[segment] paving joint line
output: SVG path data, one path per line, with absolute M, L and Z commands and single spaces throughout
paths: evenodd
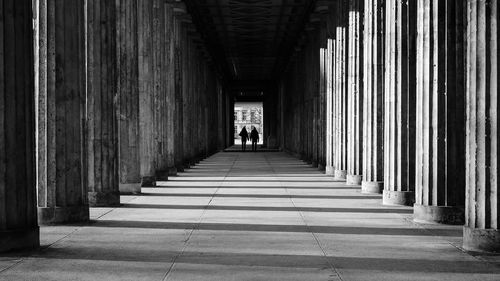
M 13 264 L 1 270 L 0 269 L 0 274 L 1 274 L 17 266 L 23 262 L 31 258 L 35 258 L 37 253 L 42 253 L 46 251 L 54 245 L 65 239 L 78 231 L 84 227 L 80 226 L 75 229 L 69 233 L 60 238 L 48 245 L 43 247 L 41 247 L 36 250 L 32 252 L 27 256 L 26 257 L 22 257 Z
M 86 227 L 92 223 L 92 220 L 97 220 L 117 209 L 119 207 L 115 207 L 110 210 L 107 211 L 94 219 L 89 219 L 87 225 L 81 225 L 75 226 L 76 228 L 74 230 L 46 246 L 41 246 L 36 250 L 31 253 L 26 257 L 20 259 L 15 263 L 5 268 L 0 270 L 0 274 L 1 274 L 15 267 L 26 260 L 32 258 L 36 257 L 37 252 L 38 253 L 42 253 L 48 250 L 53 246 L 77 232 Z M 138 198 L 138 196 L 136 196 L 133 198 L 128 202 L 130 202 Z M 68 225 L 58 225 L 61 226 L 71 226 L 71 224 L 66 224 Z
M 176 264 L 176 262 L 185 252 L 189 244 L 189 242 L 195 230 L 199 230 L 203 217 L 208 209 L 209 206 L 214 199 L 216 194 L 222 186 L 223 183 L 239 158 L 239 154 L 237 156 L 234 160 L 231 166 L 226 173 L 221 181 L 221 183 L 216 189 L 214 193 L 207 204 L 203 209 L 203 211 L 197 223 L 194 224 L 189 233 L 188 236 L 184 242 L 183 248 L 181 249 L 180 253 L 175 256 L 168 270 L 165 274 L 162 279 L 162 281 L 167 281 Z
M 403 217 L 403 220 L 409 224 L 410 226 L 414 226 L 423 231 L 432 234 L 432 237 L 436 237 L 435 238 L 445 242 L 447 244 L 455 248 L 461 252 L 481 262 L 484 262 L 490 264 L 490 265 L 498 267 L 498 265 L 488 260 L 483 258 L 480 256 L 476 256 L 472 254 L 468 251 L 461 247 L 456 245 L 452 242 L 442 236 L 436 235 L 432 228 L 426 228 L 424 224 L 418 223 L 409 218 Z
M 334 273 L 340 281 L 344 280 L 341 275 L 340 273 L 333 263 L 329 259 L 325 249 L 322 246 L 320 242 L 318 237 L 316 235 L 312 230 L 312 229 L 307 222 L 304 216 L 302 211 L 298 208 L 294 201 L 292 196 L 289 192 L 287 187 L 283 185 L 283 181 L 279 180 L 280 184 L 282 188 L 284 188 L 287 194 L 289 199 L 294 207 L 297 211 L 307 229 L 308 229 L 310 233 L 313 237 L 316 243 L 320 249 L 326 261 L 330 266 Z M 269 162 L 267 157 L 265 156 L 266 161 L 275 175 L 277 175 L 277 174 L 273 166 Z

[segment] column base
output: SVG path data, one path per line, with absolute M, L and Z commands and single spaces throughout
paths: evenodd
M 464 226 L 463 233 L 463 248 L 468 251 L 488 252 L 499 253 L 500 251 L 500 229 L 483 229 L 471 228 L 467 226 Z
M 320 163 L 319 165 L 318 163 L 318 170 L 321 171 L 325 171 L 325 165 L 324 165 Z
M 180 172 L 184 172 L 184 166 L 182 165 L 176 165 L 175 170 L 176 168 L 176 173 Z
M 334 177 L 337 179 L 346 179 L 347 177 L 347 170 L 335 170 L 334 173 Z
M 119 192 L 88 192 L 89 205 L 92 207 L 111 207 L 120 206 L 120 196 Z
M 120 194 L 128 195 L 129 194 L 140 194 L 141 192 L 141 183 L 121 183 L 120 185 L 119 183 L 119 188 Z
M 156 181 L 168 181 L 168 177 L 169 171 L 167 170 L 160 170 L 162 171 L 157 171 L 156 174 Z
M 168 176 L 177 176 L 177 168 L 175 167 L 170 167 L 168 170 Z
M 38 221 L 40 225 L 46 225 L 61 224 L 83 222 L 89 222 L 89 206 L 84 206 L 57 207 L 38 207 Z
M 0 252 L 5 252 L 14 250 L 31 249 L 37 248 L 40 246 L 39 233 L 39 227 L 33 227 L 33 228 L 17 230 L 8 230 L 0 231 Z
M 381 194 L 383 190 L 383 182 L 377 181 L 363 181 L 362 183 L 362 187 L 361 192 L 365 194 Z
M 333 166 L 326 166 L 325 169 L 325 174 L 330 176 L 334 176 L 335 174 L 335 170 Z
M 347 175 L 346 178 L 346 184 L 349 185 L 360 185 L 362 181 L 362 176 L 360 175 Z
M 413 215 L 415 222 L 428 223 L 435 223 L 457 225 L 463 225 L 465 217 L 464 208 L 452 206 L 427 206 L 418 204 L 414 204 Z
M 141 182 L 141 187 L 156 187 L 156 181 L 155 177 L 142 177 Z
M 413 205 L 415 201 L 415 197 L 414 192 L 410 191 L 396 191 L 384 190 L 383 193 L 383 205 L 387 205 L 406 206 L 413 206 Z

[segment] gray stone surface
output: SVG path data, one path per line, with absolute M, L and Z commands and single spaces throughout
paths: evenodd
M 416 113 L 416 86 L 416 79 L 409 79 L 416 76 L 416 41 L 417 29 L 416 25 L 417 1 L 385 0 L 385 58 L 384 73 L 385 77 L 384 88 L 384 184 L 384 199 L 389 199 L 386 204 L 413 204 L 414 199 L 397 201 L 393 200 L 395 194 L 409 194 L 415 191 L 415 150 L 416 138 L 415 131 L 416 121 L 415 117 Z M 395 21 L 402 24 L 394 24 Z
M 87 187 L 87 175 L 86 126 L 86 106 L 85 35 L 84 2 L 67 2 L 63 5 L 54 0 L 49 1 L 37 1 L 36 11 L 40 16 L 36 18 L 38 27 L 35 39 L 39 47 L 38 52 L 38 60 L 35 66 L 35 77 L 38 84 L 37 101 L 37 177 L 38 205 L 41 209 L 40 214 L 58 213 L 58 215 L 39 216 L 39 223 L 46 224 L 88 221 L 88 212 L 75 212 L 76 209 L 83 210 L 88 208 Z
M 416 120 L 416 137 L 415 202 L 420 205 L 428 206 L 449 207 L 453 206 L 463 208 L 465 204 L 466 161 L 465 136 L 466 106 L 465 102 L 466 84 L 465 75 L 466 71 L 465 62 L 466 54 L 465 41 L 466 15 L 465 11 L 466 3 L 462 1 L 453 1 L 441 6 L 426 1 L 418 1 L 417 8 L 417 63 Z M 463 212 L 458 212 L 455 216 L 462 215 L 463 222 Z
M 0 14 L 0 41 L 2 46 L 0 53 L 0 252 L 23 248 L 33 248 L 38 246 L 38 228 L 36 218 L 36 187 L 35 140 L 35 111 L 33 63 L 33 26 L 31 21 L 27 20 L 32 18 L 31 0 L 8 0 L 1 3 Z M 0 259 L 0 268 L 4 266 Z
M 366 192 L 379 193 L 382 185 L 384 172 L 384 98 L 384 77 L 385 69 L 384 65 L 385 35 L 384 21 L 385 15 L 384 11 L 385 5 L 385 1 L 381 0 L 364 0 L 364 35 L 363 46 L 364 50 L 363 73 L 364 77 L 363 102 L 363 154 L 362 173 L 363 177 L 362 190 Z
M 0 280 L 301 280 L 398 280 L 499 280 L 500 268 L 493 265 L 498 261 L 492 256 L 473 256 L 461 250 L 462 227 L 454 226 L 417 224 L 412 221 L 412 207 L 382 206 L 381 195 L 362 195 L 357 188 L 348 186 L 285 154 L 270 153 L 219 153 L 201 162 L 194 168 L 179 173 L 167 182 L 159 182 L 157 187 L 142 189 L 142 195 L 121 196 L 122 207 L 116 208 L 91 208 L 92 223 L 85 225 L 41 227 L 41 251 L 0 256 Z
M 500 8 L 497 1 L 488 1 L 482 0 L 474 1 L 468 0 L 467 5 L 467 32 L 468 36 L 467 53 L 467 90 L 466 94 L 467 114 L 466 128 L 467 132 L 466 140 L 467 162 L 465 178 L 466 182 L 466 206 L 464 240 L 464 247 L 480 251 L 495 251 L 500 252 L 499 203 L 500 196 L 499 165 L 499 151 L 498 147 L 500 135 L 499 124 L 499 102 L 498 97 L 500 93 L 499 80 L 499 54 L 498 44 L 500 37 L 498 30 L 498 21 L 500 14 Z
M 348 40 L 347 49 L 347 112 L 343 117 L 347 122 L 347 184 L 361 185 L 363 167 L 363 121 L 364 87 L 363 85 L 365 80 L 363 76 L 364 66 L 363 30 L 364 6 L 364 0 L 349 0 L 349 6 L 347 36 Z
M 138 56 L 137 23 L 138 19 L 137 0 L 124 0 L 117 2 L 117 31 L 116 42 L 117 46 L 118 92 L 118 119 L 119 141 L 119 190 L 123 193 L 135 193 L 140 190 L 141 179 L 140 174 L 139 151 L 139 93 Z
M 90 206 L 115 206 L 119 204 L 119 170 L 118 123 L 116 106 L 118 101 L 117 92 L 118 77 L 117 68 L 117 39 L 108 35 L 117 33 L 117 6 L 114 0 L 88 0 L 85 6 L 87 10 L 86 31 L 86 60 L 87 68 L 86 85 L 87 135 L 87 167 L 88 201 Z

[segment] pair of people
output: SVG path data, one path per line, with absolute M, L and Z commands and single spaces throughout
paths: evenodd
M 254 126 L 251 132 L 249 137 L 249 135 L 246 129 L 246 127 L 243 127 L 243 128 L 239 134 L 240 138 L 241 136 L 242 146 L 242 151 L 245 151 L 246 149 L 246 143 L 249 138 L 252 142 L 252 151 L 257 151 L 257 144 L 259 141 L 259 134 L 255 127 Z

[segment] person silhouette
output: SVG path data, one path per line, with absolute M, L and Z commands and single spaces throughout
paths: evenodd
M 248 133 L 246 129 L 246 127 L 245 125 L 239 134 L 240 138 L 241 136 L 242 147 L 242 151 L 245 151 L 246 149 L 246 143 L 249 137 Z
M 257 145 L 259 141 L 259 134 L 256 128 L 254 126 L 253 128 L 250 135 L 250 139 L 252 142 L 252 151 L 257 151 Z

